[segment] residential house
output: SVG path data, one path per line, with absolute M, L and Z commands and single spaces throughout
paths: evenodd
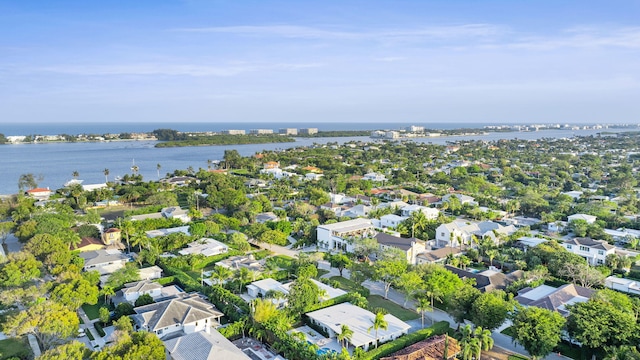
M 504 226 L 497 223 L 490 221 L 474 222 L 466 220 L 456 220 L 450 223 L 442 224 L 436 228 L 436 244 L 439 246 L 449 245 L 453 247 L 460 247 L 460 243 L 465 244 L 471 244 L 472 236 L 476 236 L 478 239 L 483 238 L 491 238 L 494 242 L 498 241 L 499 237 L 505 237 L 514 233 L 516 229 L 514 225 Z
M 587 222 L 589 224 L 594 224 L 598 217 L 586 214 L 574 214 L 569 216 L 568 217 L 568 221 L 569 223 L 576 220 L 583 220 Z
M 353 247 L 351 239 L 355 237 L 363 237 L 372 236 L 374 233 L 374 229 L 371 220 L 360 218 L 331 224 L 318 225 L 317 230 L 317 242 L 320 247 L 327 250 L 338 250 L 350 252 L 353 252 Z
M 187 247 L 177 252 L 181 255 L 194 255 L 201 254 L 207 257 L 222 254 L 228 252 L 228 246 L 214 239 L 208 238 L 203 238 L 196 241 L 189 243 Z
M 236 270 L 242 268 L 246 268 L 253 271 L 262 271 L 264 267 L 264 260 L 258 261 L 251 255 L 245 255 L 233 256 L 221 261 L 214 264 L 217 266 L 221 266 L 229 269 Z
M 615 253 L 615 246 L 609 244 L 603 240 L 594 240 L 590 238 L 573 238 L 573 239 L 563 241 L 562 246 L 568 251 L 581 256 L 586 259 L 589 264 L 593 266 L 604 264 L 607 255 Z
M 384 228 L 388 228 L 395 229 L 399 224 L 408 219 L 408 217 L 395 215 L 396 214 L 388 214 L 380 217 L 380 226 Z
M 51 190 L 47 187 L 48 188 L 36 188 L 28 190 L 24 193 L 27 195 L 38 200 L 48 200 L 51 194 Z
M 342 212 L 342 216 L 349 217 L 353 218 L 364 217 L 368 216 L 372 209 L 372 207 L 367 205 L 361 204 L 359 204 L 346 209 Z
M 388 356 L 380 358 L 380 360 L 450 360 L 455 359 L 457 355 L 461 352 L 461 348 L 458 343 L 457 340 L 445 334 L 443 335 L 434 336 L 395 352 Z
M 445 247 L 433 250 L 428 250 L 417 255 L 416 258 L 416 264 L 435 263 L 444 263 L 448 256 L 452 255 L 457 257 L 462 255 L 462 251 L 458 248 Z
M 615 290 L 627 293 L 629 294 L 640 295 L 640 283 L 637 281 L 632 279 L 620 278 L 616 276 L 610 276 L 605 279 L 605 287 Z
M 216 309 L 213 305 L 196 294 L 182 294 L 173 298 L 147 305 L 138 307 L 133 310 L 137 313 L 132 316 L 137 330 L 143 330 L 155 333 L 158 337 L 163 338 L 170 334 L 182 331 L 187 334 L 205 330 L 212 326 L 217 327 L 221 318 L 224 314 Z
M 408 263 L 413 264 L 417 263 L 416 259 L 417 255 L 425 251 L 425 245 L 424 241 L 414 238 L 403 238 L 390 235 L 383 233 L 379 233 L 375 235 L 375 237 L 382 252 L 391 248 L 400 250 L 405 256 Z
M 160 212 L 156 213 L 144 214 L 131 216 L 131 221 L 140 221 L 148 219 L 152 219 L 171 218 L 180 219 L 183 223 L 187 223 L 190 221 L 190 217 L 188 215 L 188 211 L 184 210 L 179 207 L 169 207 L 163 208 Z
M 71 246 L 70 245 L 71 249 L 76 250 L 82 252 L 93 251 L 100 250 L 105 248 L 105 246 L 100 239 L 93 238 L 89 237 L 85 237 L 83 238 L 82 238 L 80 243 L 76 246 L 75 247 Z
M 392 202 L 388 202 L 380 203 L 377 207 L 382 209 L 389 208 L 395 211 L 403 208 L 409 206 L 409 204 L 403 201 L 390 201 Z
M 533 288 L 528 287 L 520 290 L 514 299 L 522 305 L 526 307 L 530 306 L 534 306 L 557 312 L 564 316 L 569 316 L 569 311 L 565 306 L 588 301 L 595 292 L 595 290 L 572 284 L 567 284 L 557 288 L 545 285 L 543 285 Z
M 421 211 L 425 216 L 429 220 L 434 220 L 438 218 L 440 211 L 435 208 L 431 208 L 419 205 L 411 205 L 404 207 L 401 210 L 402 216 L 410 217 L 414 212 Z
M 163 341 L 167 354 L 167 360 L 216 360 L 220 359 L 229 360 L 247 360 L 252 359 L 216 330 L 208 327 L 204 331 L 187 334 L 182 336 Z
M 370 173 L 365 174 L 362 179 L 362 180 L 366 180 L 374 182 L 383 182 L 387 180 L 384 174 L 374 172 L 370 172 Z
M 473 205 L 477 205 L 477 203 L 473 197 L 466 195 L 455 193 L 451 194 L 447 194 L 443 196 L 441 201 L 443 202 L 447 202 L 452 197 L 457 197 L 461 205 L 466 205 L 464 204 Z
M 338 204 L 330 202 L 331 203 L 327 203 L 320 206 L 320 209 L 329 211 L 333 213 L 337 216 L 341 216 L 340 215 L 342 211 L 342 206 L 341 206 Z
M 269 221 L 277 221 L 280 219 L 279 218 L 275 213 L 271 212 L 264 212 L 256 215 L 256 222 L 261 223 L 265 223 Z
M 149 280 L 158 279 L 162 277 L 163 270 L 159 267 L 154 265 L 149 267 L 139 269 L 139 275 L 141 280 Z
M 483 292 L 486 292 L 494 290 L 503 290 L 516 281 L 524 277 L 524 273 L 522 270 L 518 270 L 511 273 L 507 274 L 494 270 L 487 270 L 480 272 L 474 272 L 454 267 L 449 265 L 444 265 L 447 269 L 455 274 L 462 279 L 475 279 L 477 283 L 473 286 Z
M 250 299 L 261 298 L 265 298 L 270 291 L 280 292 L 285 295 L 289 295 L 290 288 L 294 282 L 290 282 L 285 284 L 280 283 L 280 282 L 270 278 L 263 279 L 253 282 L 247 286 L 247 293 Z M 319 299 L 321 302 L 347 294 L 344 290 L 334 288 L 318 281 L 314 279 L 310 279 L 323 293 Z M 283 299 L 275 300 L 274 298 L 274 303 L 281 305 L 285 305 L 287 300 Z
M 153 282 L 149 280 L 140 280 L 142 281 L 133 282 L 124 284 L 124 287 L 120 291 L 125 300 L 133 304 L 139 297 L 146 294 L 150 296 L 155 299 L 161 297 L 161 290 L 163 286 L 156 282 Z
M 102 235 L 102 239 L 104 243 L 104 244 L 109 245 L 115 243 L 119 243 L 121 240 L 121 236 L 122 234 L 120 229 L 116 228 L 112 228 L 105 230 Z
M 315 181 L 320 180 L 323 176 L 323 174 L 313 173 L 314 172 L 309 172 L 304 175 L 304 179 L 308 181 Z
M 108 275 L 125 266 L 126 263 L 130 260 L 129 256 L 124 254 L 118 250 L 97 250 L 93 251 L 89 251 L 80 253 L 79 256 L 84 259 L 84 264 L 83 271 L 98 271 L 102 275 Z
M 180 226 L 182 227 L 169 228 L 152 230 L 148 231 L 145 232 L 146 236 L 150 238 L 153 238 L 161 236 L 165 236 L 176 233 L 182 233 L 186 235 L 190 235 L 189 230 L 189 226 Z
M 305 314 L 313 323 L 321 328 L 332 338 L 341 333 L 341 326 L 346 325 L 354 332 L 348 342 L 351 346 L 363 348 L 366 351 L 370 347 L 375 345 L 376 341 L 385 342 L 393 340 L 403 335 L 407 334 L 411 326 L 390 314 L 383 316 L 388 324 L 387 329 L 379 329 L 376 336 L 376 331 L 371 331 L 367 330 L 372 326 L 376 314 L 347 302 Z

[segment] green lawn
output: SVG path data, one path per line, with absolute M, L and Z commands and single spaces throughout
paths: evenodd
M 502 334 L 512 337 L 515 335 L 513 327 L 511 326 L 512 327 L 508 327 L 501 331 Z
M 283 255 L 276 255 L 278 256 L 274 256 L 267 259 L 266 262 L 274 265 L 280 268 L 280 269 L 289 270 L 293 267 L 293 263 L 294 259 L 291 257 Z
M 379 308 L 383 308 L 389 313 L 404 321 L 413 320 L 420 318 L 420 315 L 412 310 L 406 309 L 399 305 L 395 303 L 385 299 L 381 296 L 377 295 L 372 295 L 367 298 L 369 304 L 369 308 L 374 309 Z
M 528 360 L 528 358 L 520 355 L 513 355 L 513 354 L 508 356 L 508 360 Z
M 360 288 L 356 283 L 350 280 L 343 277 L 338 276 L 334 276 L 329 279 L 336 281 L 340 283 L 340 288 L 344 290 L 349 292 L 356 291 Z
M 317 278 L 319 279 L 324 275 L 330 272 L 329 270 L 319 269 L 318 268 L 318 273 Z
M 100 297 L 100 298 L 97 304 L 93 305 L 86 304 L 82 305 L 82 308 L 85 312 L 87 316 L 90 320 L 98 319 L 99 317 L 99 309 L 104 306 L 105 306 L 104 301 L 104 297 Z
M 572 346 L 565 342 L 561 342 L 553 351 L 559 352 L 563 355 L 571 358 L 575 360 L 590 359 L 592 354 L 587 354 L 587 351 L 582 352 L 584 350 L 577 346 Z
M 30 357 L 32 353 L 27 341 L 26 337 L 22 338 L 10 338 L 0 341 L 0 359 L 8 359 L 12 357 L 25 358 Z

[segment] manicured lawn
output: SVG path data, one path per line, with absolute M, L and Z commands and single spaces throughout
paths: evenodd
M 330 272 L 330 271 L 322 269 L 318 269 L 318 273 L 317 277 L 318 279 L 322 277 L 324 275 Z
M 267 259 L 266 262 L 269 263 L 273 264 L 281 269 L 288 270 L 292 269 L 294 259 L 288 256 L 282 255 L 278 255 Z
M 507 327 L 500 332 L 503 334 L 512 337 L 515 335 L 513 328 L 514 327 Z
M 98 319 L 99 317 L 99 311 L 100 307 L 105 306 L 103 297 L 101 297 L 97 304 L 93 305 L 86 304 L 82 305 L 82 308 L 85 312 L 87 316 L 90 320 Z
M 350 292 L 359 290 L 359 286 L 354 282 L 350 280 L 343 277 L 338 276 L 334 276 L 329 279 L 336 281 L 340 283 L 340 288 L 344 290 Z
M 382 297 L 378 295 L 372 295 L 367 298 L 369 302 L 369 308 L 374 309 L 379 308 L 383 308 L 389 313 L 404 321 L 417 319 L 420 318 L 420 315 L 412 310 L 406 309 L 399 305 L 393 302 L 386 300 Z
M 528 358 L 520 355 L 509 355 L 508 358 L 508 360 L 528 360 Z
M 553 350 L 559 352 L 563 355 L 571 358 L 576 360 L 589 359 L 591 358 L 591 354 L 587 354 L 587 352 L 582 350 L 579 346 L 570 346 L 568 343 L 562 342 Z
M 16 339 L 10 338 L 0 341 L 0 359 L 7 359 L 15 356 L 21 358 L 30 356 L 31 352 L 31 349 L 28 344 L 26 337 Z

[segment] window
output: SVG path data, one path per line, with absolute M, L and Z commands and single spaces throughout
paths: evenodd
M 443 236 L 444 238 L 445 234 L 444 232 L 443 232 L 441 232 L 441 236 Z
M 566 245 L 566 248 L 570 250 L 572 249 L 572 245 Z
M 603 261 L 600 259 L 598 259 L 597 262 L 597 264 L 601 265 L 602 263 L 603 265 Z
M 589 247 L 584 246 L 580 246 L 579 249 L 580 251 L 589 252 L 590 248 L 589 250 Z
M 604 251 L 603 250 L 599 250 L 598 253 L 598 255 L 604 255 Z

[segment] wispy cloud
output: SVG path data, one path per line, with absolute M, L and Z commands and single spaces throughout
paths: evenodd
M 504 32 L 504 27 L 488 24 L 466 24 L 460 25 L 425 27 L 363 31 L 344 30 L 333 28 L 324 28 L 288 25 L 244 26 L 210 27 L 173 29 L 173 31 L 200 33 L 223 33 L 259 37 L 274 37 L 312 39 L 334 39 L 347 40 L 409 38 L 446 39 L 476 37 L 488 37 L 495 36 Z
M 566 29 L 558 35 L 546 36 L 544 37 L 540 36 L 522 37 L 514 40 L 508 44 L 509 47 L 518 49 L 531 50 L 554 50 L 560 48 L 596 48 L 611 47 L 636 49 L 640 48 L 640 27 L 605 28 L 591 27 L 577 27 Z
M 32 69 L 32 71 L 58 73 L 75 75 L 90 76 L 127 75 L 145 76 L 152 75 L 205 77 L 203 76 L 224 77 L 228 77 L 250 72 L 274 70 L 296 70 L 323 66 L 319 63 L 299 63 L 259 64 L 246 64 L 223 66 L 215 66 L 184 64 L 169 64 L 147 63 L 141 63 L 139 64 L 101 65 L 66 65 L 42 67 Z

